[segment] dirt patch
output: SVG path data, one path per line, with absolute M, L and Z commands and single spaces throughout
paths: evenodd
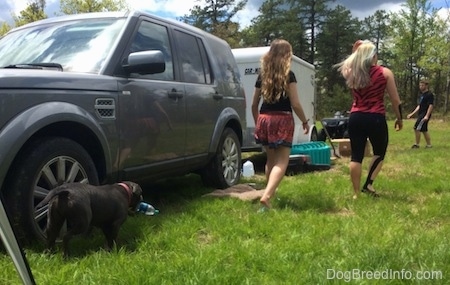
M 239 184 L 225 189 L 217 189 L 214 191 L 210 193 L 203 195 L 205 197 L 228 197 L 237 198 L 246 201 L 251 201 L 259 199 L 263 196 L 264 189 L 260 190 L 255 189 L 255 186 L 252 186 L 248 184 Z

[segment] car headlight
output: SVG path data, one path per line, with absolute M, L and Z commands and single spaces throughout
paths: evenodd
M 339 121 L 338 125 L 340 126 L 345 124 L 345 121 Z

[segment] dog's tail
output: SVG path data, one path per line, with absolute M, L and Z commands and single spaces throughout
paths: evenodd
M 46 205 L 55 197 L 61 195 L 68 195 L 69 193 L 69 191 L 64 187 L 57 187 L 50 191 L 47 195 L 36 207 L 36 209 L 42 208 L 42 207 Z

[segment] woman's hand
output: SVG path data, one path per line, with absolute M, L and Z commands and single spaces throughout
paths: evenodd
M 395 129 L 396 131 L 400 131 L 403 127 L 403 121 L 400 119 L 401 120 L 397 119 L 395 121 Z
M 304 134 L 308 134 L 309 132 L 309 125 L 308 123 L 309 119 L 306 119 L 308 120 L 302 122 L 302 126 L 304 131 Z

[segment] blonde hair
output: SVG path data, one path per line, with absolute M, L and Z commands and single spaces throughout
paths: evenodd
M 291 65 L 292 47 L 288 41 L 281 39 L 276 39 L 271 44 L 270 49 L 261 59 L 261 68 L 260 72 L 262 81 L 261 92 L 264 102 L 271 103 L 278 102 L 281 96 L 285 96 L 287 89 L 288 91 L 289 77 L 289 73 Z
M 377 53 L 375 45 L 371 41 L 365 40 L 357 44 L 352 54 L 343 61 L 333 66 L 337 67 L 339 72 L 343 75 L 346 80 L 347 86 L 353 89 L 361 89 L 366 87 L 371 84 L 370 73 L 370 68 L 373 64 L 374 57 Z

